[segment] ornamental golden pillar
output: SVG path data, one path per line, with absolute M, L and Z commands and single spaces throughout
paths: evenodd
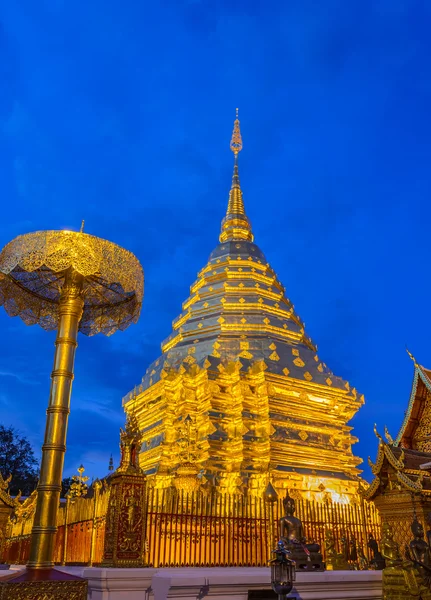
M 143 273 L 139 262 L 133 254 L 108 241 L 84 233 L 61 231 L 38 232 L 17 237 L 4 248 L 0 255 L 0 303 L 10 316 L 20 316 L 27 325 L 38 324 L 48 330 L 57 329 L 51 387 L 48 405 L 35 517 L 32 533 L 29 562 L 25 574 L 15 575 L 0 583 L 0 598 L 18 598 L 69 599 L 72 592 L 77 600 L 86 597 L 86 582 L 53 569 L 53 556 L 66 441 L 67 428 L 78 331 L 88 335 L 99 333 L 110 335 L 119 329 L 124 330 L 139 318 L 143 293 Z
M 44 443 L 42 447 L 42 458 L 38 488 L 38 498 L 32 532 L 32 538 L 28 568 L 43 569 L 53 567 L 54 546 L 57 529 L 56 520 L 60 497 L 68 418 L 70 410 L 70 400 L 73 377 L 74 359 L 77 346 L 77 337 L 79 324 L 83 311 L 83 277 L 73 269 L 69 268 L 65 277 L 64 285 L 61 292 L 58 311 L 59 323 L 55 345 L 54 366 L 51 376 L 52 381 L 47 413 Z

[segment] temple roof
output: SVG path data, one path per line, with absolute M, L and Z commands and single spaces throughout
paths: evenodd
M 239 178 L 238 163 L 238 153 L 243 148 L 238 117 L 235 121 L 231 145 L 234 156 L 234 170 L 226 215 L 222 222 L 220 242 L 211 253 L 206 264 L 191 287 L 189 296 L 182 306 L 182 312 L 173 322 L 173 332 L 162 342 L 162 355 L 149 366 L 140 384 L 124 400 L 154 385 L 161 377 L 164 371 L 197 364 L 211 372 L 218 374 L 220 364 L 230 360 L 240 360 L 241 371 L 246 373 L 255 361 L 265 361 L 267 373 L 323 386 L 327 390 L 342 390 L 344 394 L 356 398 L 356 391 L 343 379 L 334 375 L 317 354 L 317 348 L 305 332 L 305 326 L 287 295 L 283 286 L 261 250 L 254 242 L 251 223 L 246 214 Z
M 425 466 L 431 464 L 431 371 L 418 364 L 412 354 L 407 351 L 414 364 L 414 374 L 411 392 L 407 409 L 405 412 L 403 422 L 397 436 L 394 441 L 385 427 L 386 442 L 378 433 L 375 426 L 375 432 L 379 440 L 377 459 L 373 464 L 369 458 L 369 464 L 375 477 L 370 486 L 364 493 L 365 499 L 372 499 L 387 486 L 390 476 L 395 477 L 401 488 L 413 492 L 431 493 L 431 483 L 430 470 Z
M 424 425 L 423 421 L 428 415 L 424 415 L 428 408 L 431 392 L 431 371 L 418 364 L 412 354 L 408 352 L 414 364 L 414 374 L 411 392 L 407 409 L 404 416 L 403 422 L 395 441 L 395 445 L 400 445 L 406 448 L 412 448 L 414 445 L 414 439 L 419 427 Z M 425 440 L 421 438 L 422 445 Z
M 379 441 L 377 457 L 374 463 L 369 458 L 368 461 L 374 476 L 374 479 L 369 487 L 363 491 L 363 497 L 368 500 L 375 498 L 375 496 L 382 493 L 385 488 L 393 489 L 389 483 L 390 479 L 395 480 L 399 489 L 417 493 L 431 493 L 431 478 L 429 472 L 423 466 L 431 462 L 431 453 L 418 451 L 408 448 L 403 448 L 396 445 L 385 429 L 386 441 L 378 434 L 377 429 L 374 429 Z

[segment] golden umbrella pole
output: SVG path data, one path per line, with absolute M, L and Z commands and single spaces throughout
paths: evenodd
M 46 231 L 19 236 L 7 245 L 0 254 L 0 303 L 10 316 L 20 316 L 27 325 L 38 324 L 46 330 L 57 330 L 56 346 L 42 457 L 36 509 L 32 534 L 29 562 L 25 573 L 5 578 L 0 582 L 0 600 L 16 598 L 23 599 L 65 600 L 86 598 L 86 581 L 53 569 L 54 548 L 66 439 L 73 373 L 78 331 L 90 336 L 99 333 L 110 335 L 119 329 L 123 330 L 138 320 L 143 298 L 143 273 L 140 263 L 132 253 L 110 242 L 81 232 L 61 231 Z
M 28 567 L 40 569 L 52 567 L 53 563 L 55 536 L 57 529 L 57 513 L 60 497 L 67 429 L 75 356 L 79 323 L 82 316 L 84 303 L 83 296 L 83 286 L 84 278 L 69 267 L 61 293 L 58 312 L 59 322 L 55 345 L 54 366 L 51 376 L 52 381 L 48 407 L 44 443 L 42 447 L 42 457 L 35 515 L 33 526 Z

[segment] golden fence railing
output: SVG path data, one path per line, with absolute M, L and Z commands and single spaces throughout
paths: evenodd
M 147 563 L 153 567 L 182 566 L 263 566 L 268 564 L 271 551 L 278 537 L 278 520 L 284 513 L 281 499 L 273 506 L 269 505 L 261 498 L 232 495 L 173 492 L 169 490 L 151 489 L 148 494 L 147 509 Z M 325 557 L 325 529 L 332 529 L 339 551 L 355 546 L 363 549 L 365 555 L 369 556 L 367 544 L 369 534 L 380 539 L 380 520 L 374 505 L 364 501 L 360 504 L 324 504 L 301 499 L 296 501 L 297 516 L 302 520 L 306 538 L 320 544 L 322 552 Z
M 267 504 L 263 498 L 248 496 L 198 492 L 188 493 L 150 488 L 147 495 L 146 512 L 146 564 L 156 567 L 173 566 L 264 566 L 268 564 L 270 553 L 278 537 L 278 520 L 283 514 L 282 498 L 273 505 Z M 109 498 L 109 486 L 90 497 L 77 498 L 72 502 L 63 503 L 59 511 L 55 553 L 55 563 L 60 564 L 76 564 L 97 565 L 102 561 L 106 516 Z M 339 552 L 353 547 L 353 537 L 357 546 L 361 546 L 366 556 L 370 558 L 367 545 L 368 535 L 372 534 L 376 539 L 380 539 L 380 520 L 374 505 L 365 501 L 356 504 L 320 503 L 303 499 L 296 499 L 296 515 L 302 520 L 306 539 L 319 543 L 325 558 L 325 530 L 331 528 Z M 29 540 L 33 519 L 33 511 L 27 511 L 28 515 L 10 524 L 3 547 L 3 559 L 10 563 L 21 564 L 28 560 Z

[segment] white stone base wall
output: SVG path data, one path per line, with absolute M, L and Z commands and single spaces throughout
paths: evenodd
M 115 569 L 85 568 L 82 573 L 89 583 L 89 600 L 247 600 L 249 590 L 270 589 L 270 569 L 250 567 L 234 568 L 187 568 L 165 569 Z M 382 571 L 327 571 L 322 573 L 298 573 L 294 588 L 289 597 L 296 600 L 382 600 Z
M 152 569 L 148 568 L 97 568 L 75 567 L 56 567 L 62 570 L 88 579 L 89 600 L 247 600 L 249 590 L 270 589 L 270 569 L 253 567 Z M 296 600 L 382 600 L 382 571 L 327 571 L 318 573 L 298 573 L 294 588 L 289 597 Z M 23 566 L 12 566 L 10 571 L 0 571 L 0 578 L 23 568 Z

